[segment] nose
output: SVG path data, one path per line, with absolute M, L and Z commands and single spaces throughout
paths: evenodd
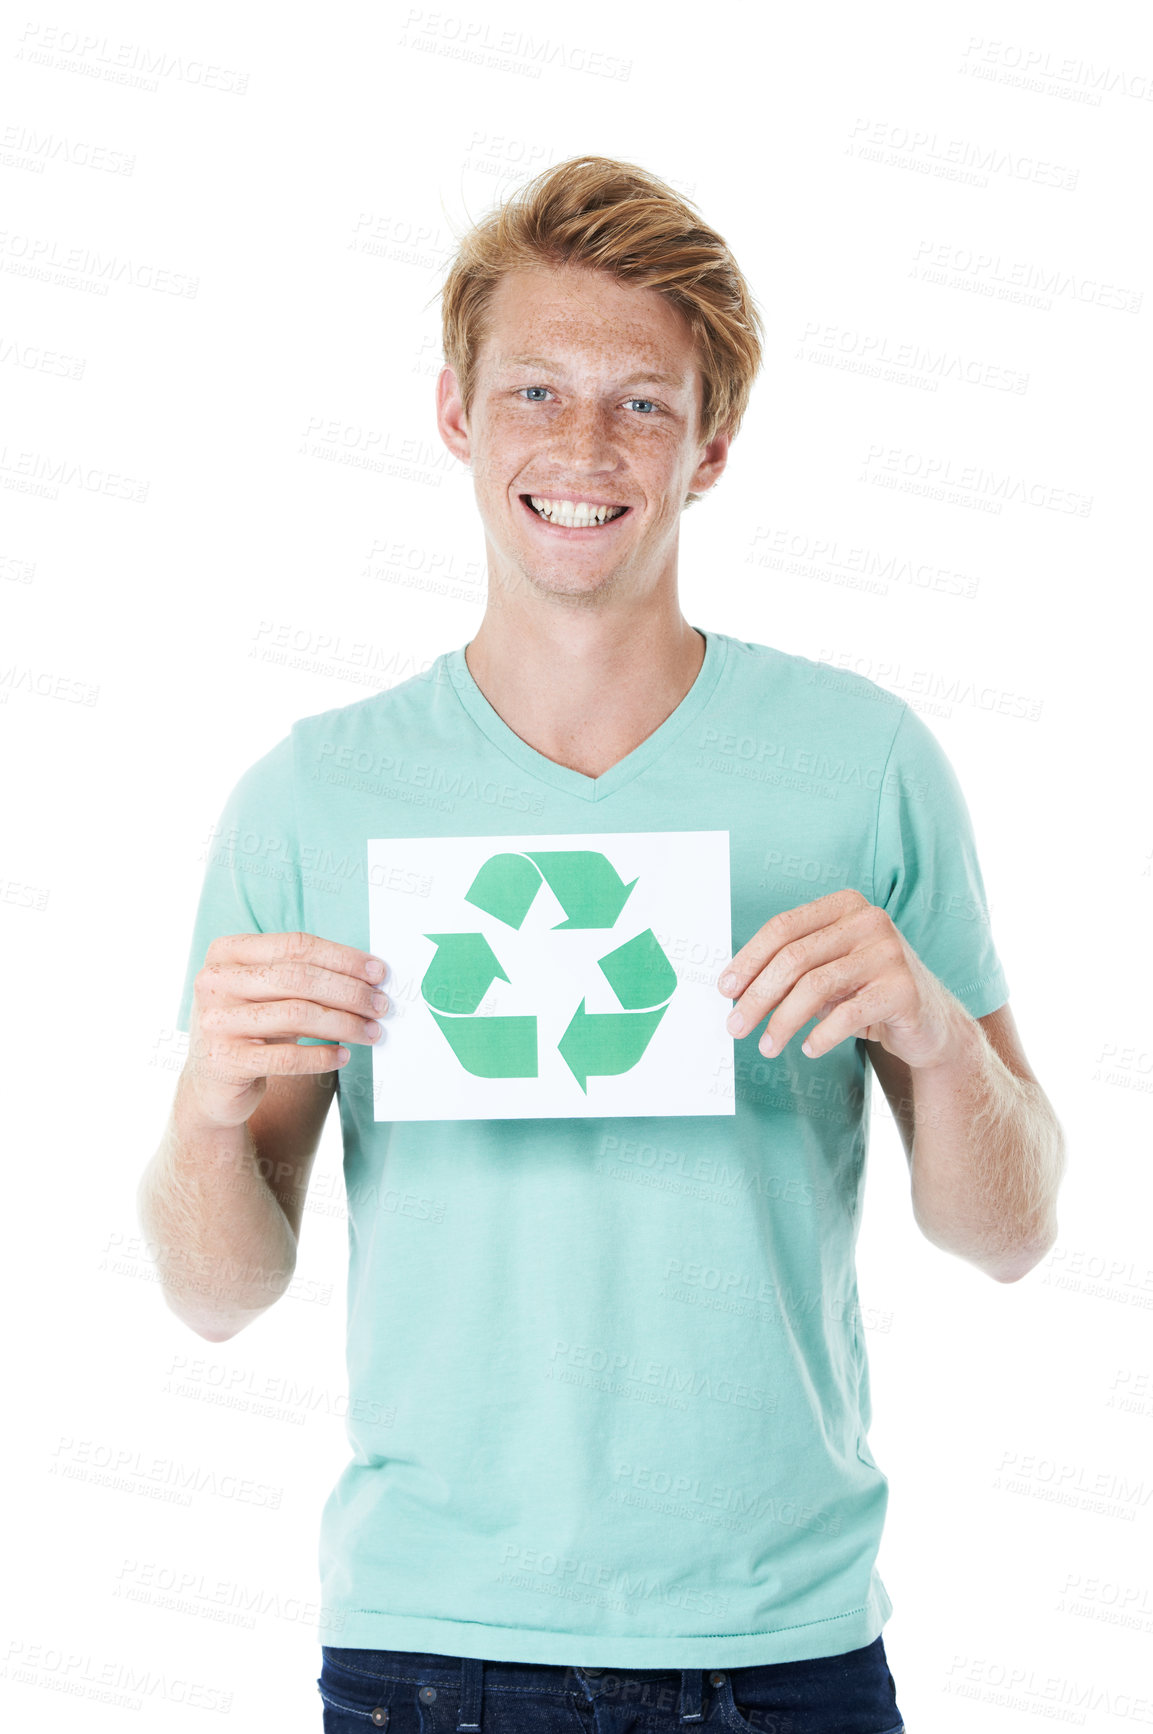
M 615 446 L 610 412 L 593 405 L 574 405 L 563 412 L 553 423 L 554 434 L 553 447 L 557 454 L 558 469 L 565 466 L 588 471 L 602 471 L 615 467 Z

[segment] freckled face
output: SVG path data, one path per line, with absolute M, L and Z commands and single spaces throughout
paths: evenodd
M 701 385 L 691 331 L 682 316 L 655 291 L 623 285 L 599 271 L 569 266 L 558 270 L 534 269 L 508 274 L 495 290 L 479 356 L 472 412 L 461 420 L 473 469 L 477 503 L 485 526 L 490 578 L 508 587 L 519 577 L 536 589 L 576 596 L 624 587 L 636 595 L 675 577 L 680 516 L 686 494 L 709 488 L 724 467 L 728 438 L 714 441 L 707 465 L 697 439 Z M 571 521 L 564 503 L 626 509 L 602 524 Z M 532 498 L 553 508 L 551 518 L 532 507 Z

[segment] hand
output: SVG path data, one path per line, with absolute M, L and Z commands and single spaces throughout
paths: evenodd
M 211 1124 L 231 1127 L 249 1119 L 264 1095 L 270 1077 L 331 1073 L 348 1059 L 340 1057 L 339 1042 L 373 1043 L 382 1033 L 375 1017 L 387 1008 L 388 999 L 373 985 L 388 969 L 370 953 L 305 933 L 248 933 L 214 939 L 207 949 L 205 964 L 195 979 L 186 1084 L 198 1112 Z M 329 1038 L 322 1046 L 297 1046 L 298 1036 Z
M 821 1017 L 801 1048 L 812 1058 L 820 1057 L 842 1041 L 856 1036 L 877 1043 L 915 1069 L 945 1064 L 960 1045 L 964 1009 L 917 956 L 884 910 L 868 903 L 860 892 L 846 888 L 774 916 L 738 951 L 717 984 L 728 997 L 739 996 L 733 1012 L 743 1020 L 738 1030 L 729 1019 L 730 1034 L 746 1035 L 775 1007 L 758 1047 L 763 1054 L 779 1054 L 793 1034 L 814 1015 Z

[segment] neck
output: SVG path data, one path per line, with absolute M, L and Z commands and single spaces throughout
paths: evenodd
M 601 775 L 638 746 L 675 710 L 696 680 L 705 655 L 705 638 L 684 619 L 674 595 L 665 606 L 655 607 L 652 596 L 634 610 L 595 615 L 564 607 L 511 613 L 490 606 L 464 654 L 469 671 L 485 698 L 511 730 L 544 756 L 592 778 Z

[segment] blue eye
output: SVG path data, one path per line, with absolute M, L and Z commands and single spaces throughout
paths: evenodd
M 658 407 L 653 400 L 642 398 L 630 398 L 628 402 L 648 405 L 650 411 L 659 412 Z M 550 388 L 535 386 L 520 388 L 517 394 L 540 392 L 548 393 Z M 539 397 L 531 400 L 539 403 Z

